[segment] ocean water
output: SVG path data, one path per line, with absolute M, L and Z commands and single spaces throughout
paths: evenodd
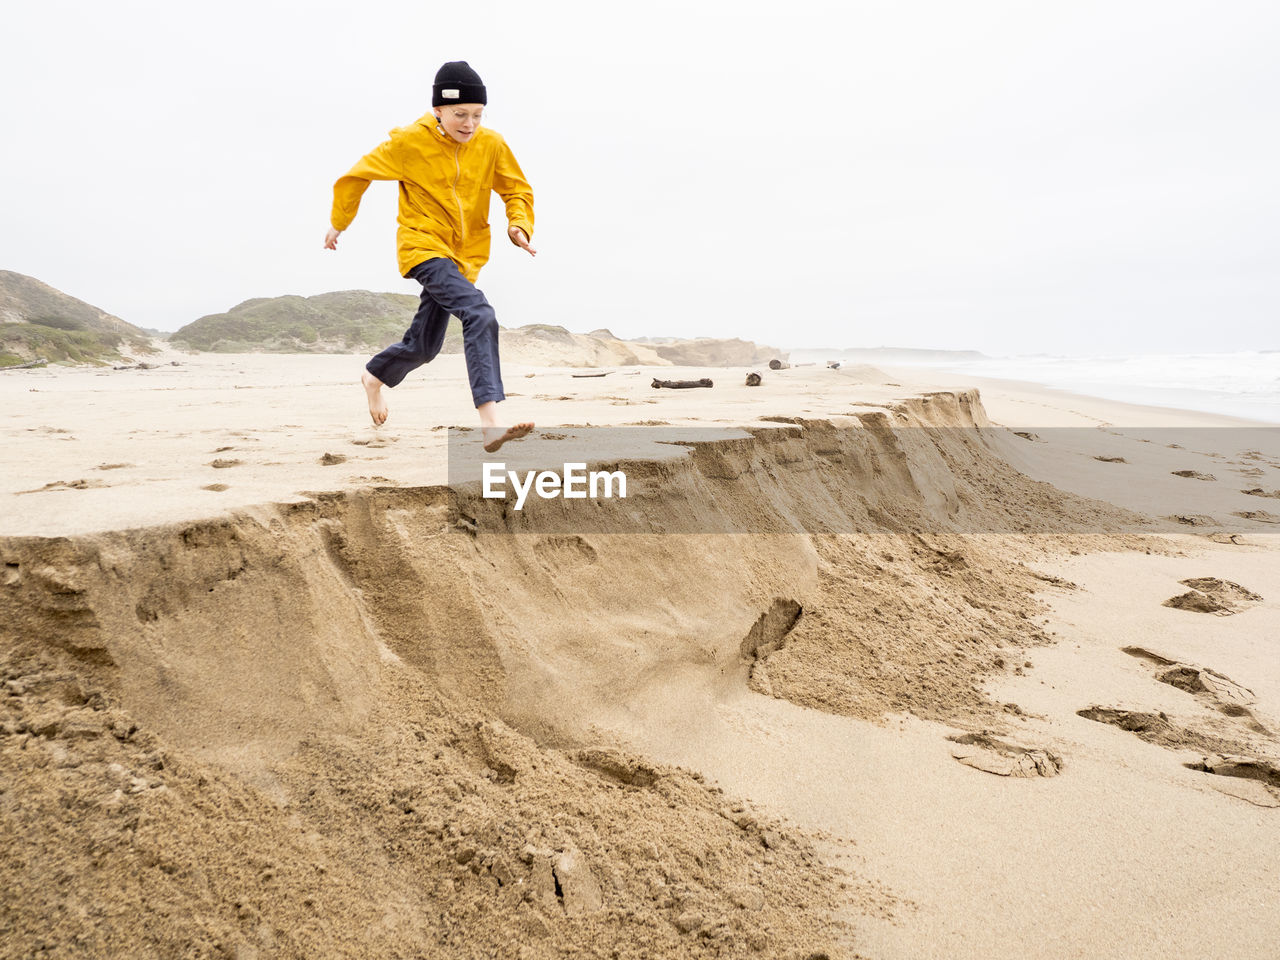
M 1255 352 L 1084 357 L 1026 356 L 995 357 L 978 360 L 924 362 L 911 365 L 984 377 L 1030 381 L 1053 388 L 1125 402 L 1214 413 L 1280 424 L 1280 351 Z M 886 366 L 906 366 L 900 360 Z

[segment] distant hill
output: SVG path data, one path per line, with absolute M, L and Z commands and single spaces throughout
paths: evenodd
M 772 358 L 786 359 L 788 354 L 775 348 L 740 339 L 696 338 L 698 339 L 669 341 L 648 344 L 656 353 L 672 364 L 688 366 L 745 366 L 765 364 Z
M 503 329 L 500 333 L 501 356 L 505 362 L 538 366 L 597 367 L 644 365 L 669 365 L 667 361 L 646 347 L 619 340 L 608 331 L 601 329 L 588 334 L 573 333 L 561 326 L 546 324 L 532 324 L 513 329 Z
M 101 362 L 121 358 L 123 349 L 133 353 L 152 352 L 150 338 L 145 331 L 92 305 L 68 295 L 32 277 L 11 271 L 0 270 L 0 368 L 41 358 L 53 361 Z
M 720 367 L 763 365 L 773 358 L 787 359 L 785 352 L 739 339 L 702 338 L 691 340 L 665 340 L 660 342 L 619 339 L 605 328 L 598 329 L 588 334 L 573 333 L 563 327 L 545 324 L 532 324 L 500 332 L 500 344 L 503 360 L 537 366 L 600 367 L 646 365 L 665 366 Z
M 250 299 L 223 313 L 204 316 L 186 325 L 171 335 L 170 342 L 179 347 L 212 352 L 303 352 L 326 353 L 378 350 L 401 338 L 420 302 L 416 295 L 353 290 L 325 293 L 309 297 L 289 296 Z M 446 340 L 445 352 L 461 352 L 461 326 L 454 320 Z
M 291 296 L 250 299 L 223 313 L 201 317 L 170 335 L 170 343 L 181 348 L 219 352 L 374 352 L 401 338 L 420 302 L 416 295 L 355 290 L 327 293 L 309 297 Z M 787 354 L 746 341 L 716 339 L 644 341 L 621 341 L 605 328 L 579 335 L 557 325 L 532 324 L 500 332 L 500 344 L 504 360 L 532 365 L 584 367 L 634 365 L 728 366 L 758 364 Z M 461 353 L 463 346 L 461 324 L 454 319 L 449 326 L 442 353 Z

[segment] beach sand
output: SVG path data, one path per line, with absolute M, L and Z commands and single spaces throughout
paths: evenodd
M 1275 428 L 1213 416 L 1119 404 L 1023 384 L 872 367 L 761 369 L 762 386 L 745 387 L 746 368 L 616 368 L 603 378 L 573 377 L 583 370 L 504 367 L 511 416 L 538 422 L 538 437 L 501 451 L 511 463 L 558 464 L 567 449 L 634 471 L 635 496 L 598 506 L 587 523 L 563 501 L 532 502 L 523 512 L 445 485 L 474 424 L 461 357 L 443 357 L 390 393 L 391 421 L 370 425 L 353 356 L 168 355 L 148 371 L 56 368 L 6 373 L 0 498 L 2 730 L 0 955 L 172 957 L 1033 957 L 1272 958 L 1280 931 L 1280 549 L 1280 449 Z M 653 390 L 651 377 L 715 380 L 712 390 Z M 698 429 L 696 444 L 654 443 L 655 430 Z

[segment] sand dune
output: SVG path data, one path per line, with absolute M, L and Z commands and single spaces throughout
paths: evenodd
M 650 341 L 621 340 L 605 328 L 580 335 L 557 325 L 533 324 L 501 331 L 500 339 L 503 361 L 522 365 L 564 367 L 611 367 L 636 365 L 726 367 L 753 365 L 766 366 L 771 359 L 787 360 L 788 352 L 736 338 L 703 338 Z
M 947 957 L 1120 955 L 1265 957 L 1278 932 L 1273 900 L 1280 676 L 1273 647 L 1280 558 L 1259 521 L 1233 515 L 1280 466 L 1265 431 L 1009 387 L 910 382 L 898 371 L 799 369 L 769 374 L 759 389 L 722 370 L 715 389 L 668 396 L 641 377 L 574 381 L 566 370 L 512 369 L 508 385 L 542 426 L 538 439 L 503 451 L 513 464 L 552 464 L 571 450 L 632 471 L 636 495 L 592 505 L 589 519 L 565 500 L 492 501 L 466 481 L 461 436 L 432 426 L 468 422 L 457 364 L 394 394 L 390 428 L 369 429 L 339 357 L 194 360 L 149 380 L 39 370 L 2 384 L 18 414 L 6 428 L 0 647 L 5 685 L 0 814 L 11 842 L 1 862 L 0 953 L 60 956 L 709 956 Z M 1198 482 L 1170 475 L 1176 469 L 1263 472 L 1249 484 Z M 1163 603 L 1192 590 L 1214 604 Z M 1185 923 L 1172 924 L 1159 903 L 1177 903 Z M 653 430 L 698 429 L 666 443 Z

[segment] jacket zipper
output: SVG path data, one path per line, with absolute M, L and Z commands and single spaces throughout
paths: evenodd
M 455 148 L 455 164 L 456 170 L 455 179 L 453 185 L 453 190 L 458 209 L 461 234 L 461 243 L 465 244 L 466 238 L 466 229 L 462 206 L 459 194 L 457 189 L 460 178 L 460 159 L 459 159 L 461 144 L 458 144 Z

